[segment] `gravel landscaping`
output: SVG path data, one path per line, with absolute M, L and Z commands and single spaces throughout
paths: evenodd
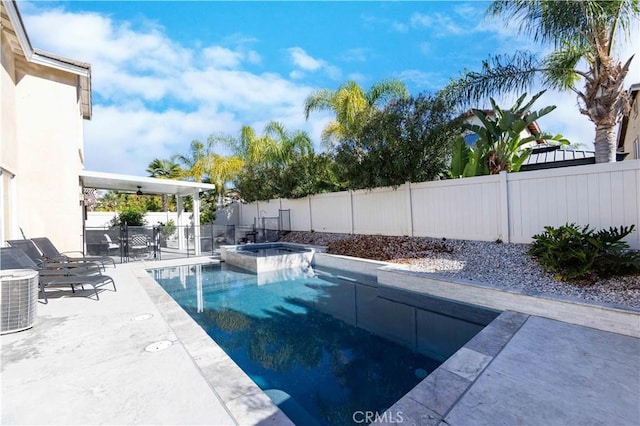
M 436 273 L 442 275 L 490 284 L 497 287 L 516 290 L 527 294 L 538 295 L 558 295 L 580 299 L 589 302 L 603 303 L 640 309 L 640 275 L 633 275 L 578 282 L 565 282 L 557 280 L 553 275 L 544 271 L 527 253 L 529 245 L 473 241 L 426 238 L 422 237 L 399 237 L 339 234 L 308 232 L 290 232 L 279 241 L 302 243 L 327 246 L 329 253 L 404 264 L 413 270 Z

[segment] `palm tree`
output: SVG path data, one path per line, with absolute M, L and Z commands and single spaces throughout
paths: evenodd
M 322 133 L 322 142 L 329 148 L 333 148 L 336 142 L 347 139 L 352 139 L 357 143 L 360 130 L 376 109 L 381 109 L 389 102 L 395 99 L 409 97 L 405 84 L 397 80 L 385 80 L 375 84 L 366 93 L 355 81 L 347 81 L 336 90 L 324 89 L 312 93 L 305 99 L 304 111 L 307 120 L 312 111 L 331 110 L 335 115 L 335 119 L 326 126 Z
M 225 184 L 237 177 L 242 169 L 244 162 L 240 157 L 234 156 L 221 156 L 217 154 L 211 154 L 210 159 L 208 173 L 210 182 L 215 184 L 218 195 L 217 202 L 218 209 L 223 206 L 223 201 Z
M 271 150 L 268 154 L 271 160 L 282 166 L 288 166 L 301 156 L 309 155 L 314 151 L 311 139 L 306 132 L 298 130 L 294 132 L 287 131 L 283 124 L 272 120 L 265 128 L 264 135 L 272 141 L 269 145 Z
M 150 177 L 165 179 L 175 179 L 180 177 L 182 173 L 181 167 L 173 160 L 160 159 L 156 158 L 150 162 L 146 170 Z M 164 212 L 168 212 L 168 195 L 163 193 L 162 196 L 162 208 Z
M 197 140 L 193 140 L 190 145 L 190 150 L 188 154 L 184 155 L 173 155 L 172 160 L 177 160 L 183 167 L 182 177 L 194 179 L 197 182 L 202 182 L 202 179 L 206 172 L 208 165 L 209 147 L 205 147 L 203 143 Z
M 442 92 L 460 103 L 472 103 L 496 94 L 519 91 L 529 87 L 536 81 L 554 89 L 571 90 L 577 95 L 580 112 L 588 117 L 596 127 L 595 140 L 596 162 L 616 162 L 616 126 L 629 109 L 629 101 L 623 85 L 633 56 L 623 62 L 614 54 L 618 33 L 628 34 L 629 25 L 640 16 L 639 0 L 560 0 L 556 1 L 536 0 L 499 0 L 492 3 L 487 11 L 488 15 L 501 16 L 507 21 L 519 20 L 521 33 L 531 35 L 535 41 L 553 46 L 554 50 L 543 58 L 527 52 L 516 52 L 512 55 L 491 57 L 484 61 L 480 72 L 467 72 L 460 78 L 451 82 Z

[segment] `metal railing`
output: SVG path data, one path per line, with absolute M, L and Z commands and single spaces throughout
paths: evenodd
M 91 227 L 85 228 L 85 243 L 87 255 L 107 255 L 122 263 L 143 260 L 165 260 L 177 258 L 186 258 L 195 256 L 195 240 L 196 230 L 194 226 L 168 226 L 157 225 L 153 226 Z M 217 255 L 221 245 L 234 245 L 238 244 L 277 241 L 283 232 L 277 229 L 270 229 L 268 223 L 264 223 L 259 227 L 254 226 L 216 225 L 208 224 L 199 226 L 200 255 Z

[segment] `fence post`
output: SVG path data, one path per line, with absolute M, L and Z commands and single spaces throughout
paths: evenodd
M 501 171 L 499 174 L 500 205 L 500 226 L 501 234 L 500 239 L 505 243 L 509 243 L 510 241 L 509 205 L 508 182 L 508 173 L 505 171 Z
M 412 196 L 411 183 L 412 182 L 408 181 L 405 183 L 406 187 L 406 204 L 407 212 L 406 216 L 408 236 L 413 237 L 413 221 L 412 200 Z
M 312 207 L 311 202 L 311 196 L 309 195 L 307 196 L 308 200 L 309 215 L 309 219 L 310 231 L 314 230 L 313 223 Z
M 350 210 L 350 216 L 349 214 L 350 222 L 350 232 L 353 236 L 354 232 L 354 218 L 353 199 L 353 192 L 350 188 L 349 192 L 349 196 L 350 204 L 349 203 Z

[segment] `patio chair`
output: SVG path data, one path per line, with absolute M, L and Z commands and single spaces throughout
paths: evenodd
M 145 234 L 135 234 L 130 237 L 129 248 L 131 254 L 134 258 L 143 257 L 148 257 L 149 242 Z
M 4 270 L 9 269 L 32 269 L 38 271 L 39 275 L 39 287 L 45 302 L 48 303 L 48 299 L 45 290 L 46 287 L 53 287 L 70 286 L 74 294 L 75 292 L 75 287 L 80 286 L 84 291 L 84 284 L 89 285 L 93 287 L 96 296 L 96 300 L 99 300 L 98 287 L 111 283 L 115 291 L 117 291 L 115 281 L 109 276 L 100 274 L 88 275 L 79 272 L 77 267 L 74 269 L 62 268 L 50 270 L 41 268 L 20 249 L 15 247 L 0 247 L 0 268 Z
M 88 275 L 93 274 L 99 274 L 104 267 L 103 265 L 92 262 L 75 262 L 53 261 L 45 259 L 33 241 L 29 240 L 7 240 L 7 243 L 12 247 L 19 248 L 41 269 L 58 269 L 62 268 L 71 269 L 77 269 L 76 273 L 83 273 Z
M 49 238 L 45 237 L 31 238 L 43 255 L 44 259 L 56 260 L 60 261 L 91 262 L 100 263 L 104 269 L 106 263 L 111 263 L 115 268 L 115 262 L 110 256 L 79 256 L 73 257 L 69 256 L 64 253 L 59 251 L 51 241 Z
M 120 244 L 112 241 L 110 236 L 109 235 L 105 233 L 104 236 L 104 242 L 107 246 L 107 254 L 110 255 L 111 250 L 114 249 L 120 249 Z

